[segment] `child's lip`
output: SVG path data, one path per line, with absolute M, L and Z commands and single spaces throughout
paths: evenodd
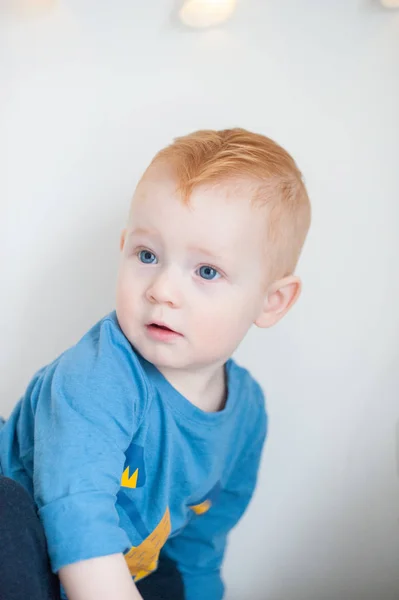
M 175 333 L 179 333 L 170 327 L 165 323 L 161 321 L 152 321 L 147 324 L 147 327 L 152 325 L 156 325 L 164 328 Z

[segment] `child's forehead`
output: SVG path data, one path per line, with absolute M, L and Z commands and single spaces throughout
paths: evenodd
M 132 202 L 131 213 L 143 213 L 147 211 L 154 211 L 155 207 L 170 214 L 179 213 L 186 213 L 187 217 L 190 215 L 194 218 L 200 219 L 202 213 L 208 212 L 214 215 L 221 214 L 232 215 L 232 217 L 240 215 L 241 219 L 259 219 L 259 213 L 262 207 L 254 204 L 253 200 L 259 188 L 259 182 L 247 178 L 239 177 L 224 179 L 220 179 L 196 186 L 194 185 L 190 195 L 187 199 L 183 199 L 182 195 L 179 190 L 179 182 L 171 169 L 153 167 L 142 179 L 137 186 Z
M 258 227 L 260 219 L 264 223 L 267 219 L 267 213 L 258 206 L 253 205 L 251 196 L 247 189 L 239 186 L 226 186 L 217 183 L 213 185 L 194 188 L 188 201 L 184 202 L 175 186 L 160 186 L 156 189 L 152 186 L 142 186 L 133 199 L 130 216 L 132 224 L 143 221 L 159 224 L 164 229 L 169 229 L 177 224 L 189 227 L 197 227 L 205 233 L 220 232 L 227 233 L 227 232 L 244 234 L 245 230 L 253 230 Z

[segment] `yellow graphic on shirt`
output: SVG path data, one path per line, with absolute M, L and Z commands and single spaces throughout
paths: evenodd
M 133 476 L 129 476 L 129 465 L 123 472 L 121 479 L 121 485 L 122 487 L 131 488 L 135 488 L 137 487 L 137 483 L 139 471 L 138 467 L 136 469 L 132 475 Z
M 125 454 L 125 462 L 120 484 L 122 488 L 128 488 L 133 489 L 142 487 L 145 485 L 146 477 L 146 473 L 144 461 L 144 448 L 136 444 L 132 443 L 127 450 Z
M 157 567 L 160 552 L 167 540 L 171 531 L 171 522 L 169 508 L 167 508 L 160 522 L 152 533 L 137 547 L 132 547 L 124 557 L 128 566 L 130 572 L 135 582 L 152 573 Z
M 205 514 L 211 508 L 212 504 L 213 503 L 209 500 L 205 500 L 205 501 L 199 504 L 190 506 L 191 510 L 196 514 L 199 515 Z
M 208 512 L 218 499 L 221 489 L 221 484 L 219 480 L 213 487 L 206 495 L 199 499 L 199 503 L 189 505 L 189 508 L 197 515 L 203 515 Z

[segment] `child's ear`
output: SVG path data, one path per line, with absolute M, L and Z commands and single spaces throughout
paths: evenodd
M 273 283 L 266 292 L 262 309 L 258 317 L 254 322 L 258 327 L 267 328 L 276 324 L 290 309 L 296 302 L 300 295 L 302 287 L 301 280 L 295 276 L 289 276 Z
M 123 251 L 124 246 L 126 237 L 127 230 L 125 229 L 124 229 L 121 234 L 120 243 L 120 251 Z

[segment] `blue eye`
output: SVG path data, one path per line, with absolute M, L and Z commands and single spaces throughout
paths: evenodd
M 138 254 L 140 260 L 145 264 L 153 264 L 153 262 L 150 257 L 154 257 L 155 259 L 155 255 L 151 252 L 147 250 L 141 250 Z
M 211 280 L 215 279 L 214 275 L 220 275 L 217 270 L 209 266 L 201 266 L 199 270 L 202 277 L 207 280 Z

